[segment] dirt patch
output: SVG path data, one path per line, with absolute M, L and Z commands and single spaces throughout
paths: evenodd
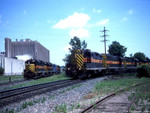
M 90 93 L 86 95 L 82 98 L 85 99 L 91 99 L 97 96 L 97 94 L 95 93 Z

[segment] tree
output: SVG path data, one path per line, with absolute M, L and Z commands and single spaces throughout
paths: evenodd
M 146 58 L 145 54 L 140 52 L 136 52 L 138 53 L 135 53 L 133 57 L 141 61 L 142 60 L 143 62 Z
M 129 54 L 130 58 L 133 58 L 133 54 Z
M 69 44 L 71 45 L 72 49 L 69 50 L 82 49 L 82 50 L 86 49 L 87 45 L 87 44 L 84 39 L 83 43 L 79 38 L 75 36 L 74 38 L 70 40 Z
M 113 41 L 111 45 L 109 45 L 109 51 L 108 49 L 109 54 L 116 56 L 120 56 L 121 57 L 125 56 L 125 52 L 127 51 L 127 48 L 122 45 L 120 45 L 120 43 L 116 41 Z
M 4 73 L 4 67 L 3 69 L 0 65 L 0 75 L 3 75 Z
M 82 41 L 77 37 L 75 36 L 74 38 L 70 40 L 69 44 L 71 45 L 71 48 L 69 48 L 70 52 L 71 53 L 72 50 L 81 49 L 81 50 L 85 50 L 87 46 L 87 44 L 84 39 L 84 41 Z M 71 54 L 68 54 L 66 54 L 65 58 L 63 60 L 64 62 L 69 63 L 70 63 L 71 59 L 70 61 L 71 56 L 70 58 Z
M 148 57 L 145 58 L 147 59 L 145 60 L 150 61 L 150 58 Z

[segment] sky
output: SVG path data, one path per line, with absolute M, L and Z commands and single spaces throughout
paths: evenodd
M 4 39 L 9 38 L 13 41 L 23 39 L 30 39 L 34 41 L 37 41 L 45 47 L 50 51 L 50 62 L 60 65 L 64 65 L 66 63 L 61 59 L 65 58 L 65 55 L 69 53 L 68 49 L 70 40 L 76 35 L 81 41 L 85 40 L 87 44 L 87 48 L 92 51 L 100 53 L 104 53 L 104 43 L 100 41 L 104 39 L 99 36 L 103 35 L 101 31 L 105 28 L 108 30 L 107 35 L 109 35 L 107 38 L 107 51 L 109 45 L 114 41 L 118 41 L 119 43 L 127 48 L 126 56 L 128 56 L 137 52 L 143 52 L 146 56 L 150 58 L 150 4 L 150 0 L 0 0 L 0 52 L 5 52 L 5 44 Z

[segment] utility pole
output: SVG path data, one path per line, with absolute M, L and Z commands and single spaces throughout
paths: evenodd
M 110 35 L 106 35 L 106 32 L 110 30 L 106 30 L 104 26 L 104 30 L 103 31 L 99 31 L 105 33 L 101 36 L 99 36 L 105 39 L 100 41 L 103 42 L 104 42 L 104 46 L 105 54 L 106 56 L 106 41 L 109 41 L 105 38 Z

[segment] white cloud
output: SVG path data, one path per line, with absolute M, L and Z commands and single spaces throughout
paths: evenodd
M 133 14 L 133 9 L 130 9 L 128 12 L 129 15 Z
M 127 21 L 128 19 L 129 18 L 126 17 L 122 18 L 122 21 Z
M 69 28 L 79 28 L 83 27 L 87 25 L 88 20 L 90 20 L 90 18 L 87 14 L 79 13 L 75 12 L 73 15 L 69 16 L 66 18 L 61 20 L 52 27 L 55 28 L 64 29 Z
M 101 13 L 103 11 L 99 9 L 97 11 L 94 7 L 93 10 L 93 12 L 96 13 Z
M 85 38 L 89 37 L 89 33 L 88 30 L 87 30 L 83 28 L 78 28 L 80 29 L 72 29 L 69 34 L 71 37 L 72 39 L 75 35 L 76 36 L 79 38 Z
M 109 21 L 109 19 L 104 19 L 106 20 L 101 20 L 101 21 L 96 24 L 98 25 L 104 25 L 108 23 Z

